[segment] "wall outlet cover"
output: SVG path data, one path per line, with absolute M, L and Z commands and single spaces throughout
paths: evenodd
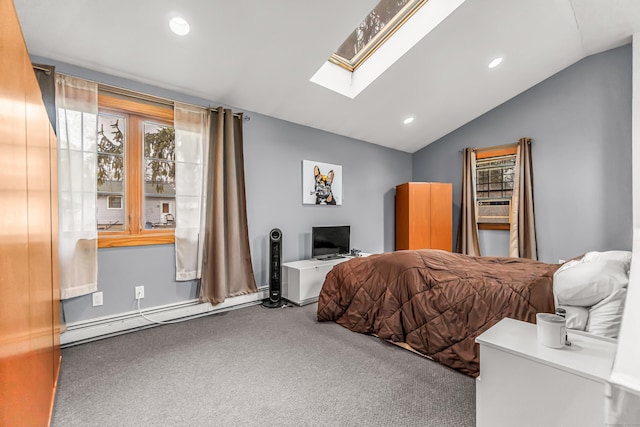
M 92 304 L 94 307 L 103 305 L 103 292 L 94 292 L 92 295 Z
M 144 297 L 144 286 L 136 286 L 135 289 L 135 299 L 143 299 Z

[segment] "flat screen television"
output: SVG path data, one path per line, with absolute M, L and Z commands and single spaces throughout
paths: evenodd
M 348 254 L 350 246 L 350 226 L 324 226 L 320 227 L 312 227 L 312 258 L 318 258 L 322 259 L 336 257 L 342 254 Z

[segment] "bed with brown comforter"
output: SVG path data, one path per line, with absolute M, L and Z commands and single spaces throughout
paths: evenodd
M 393 342 L 408 344 L 412 349 L 442 364 L 471 376 L 477 376 L 479 372 L 479 351 L 475 338 L 503 318 L 508 317 L 534 323 L 537 312 L 554 313 L 553 274 L 560 266 L 521 258 L 475 257 L 436 250 L 417 250 L 388 253 L 353 259 L 337 265 L 328 273 L 319 296 L 317 313 L 319 321 L 333 321 L 355 332 L 371 334 Z

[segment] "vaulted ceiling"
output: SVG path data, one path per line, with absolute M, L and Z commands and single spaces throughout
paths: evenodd
M 586 56 L 629 43 L 633 33 L 640 32 L 640 0 L 467 0 L 353 100 L 308 81 L 378 0 L 345 1 L 341 0 L 308 1 L 264 0 L 225 1 L 219 0 L 91 0 L 14 0 L 30 53 L 204 98 L 242 110 L 266 115 L 412 153 L 488 111 Z M 191 32 L 182 38 L 170 32 L 167 21 L 178 14 L 190 22 Z M 505 58 L 501 65 L 491 70 L 486 65 L 496 56 Z M 406 116 L 416 116 L 410 126 L 401 123 Z

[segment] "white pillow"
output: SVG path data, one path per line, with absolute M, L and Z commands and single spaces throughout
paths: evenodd
M 554 292 L 558 305 L 567 305 L 589 307 L 594 305 L 601 301 L 618 289 L 627 286 L 629 280 L 624 262 L 616 261 L 597 260 L 590 262 L 583 262 L 564 270 L 554 273 Z
M 589 316 L 586 329 L 587 332 L 612 338 L 617 338 L 622 318 L 627 290 L 625 287 L 617 290 L 612 294 L 593 307 L 589 311 Z
M 627 273 L 629 271 L 631 262 L 632 254 L 630 251 L 616 250 L 611 251 L 607 251 L 603 252 L 591 251 L 586 253 L 583 257 L 581 261 L 584 262 L 590 262 L 604 260 L 615 261 L 619 261 L 624 263 L 626 268 Z
M 558 273 L 581 263 L 581 260 L 571 260 L 562 264 L 560 268 L 557 270 L 555 274 L 559 274 Z
M 566 327 L 570 329 L 579 330 L 584 331 L 586 327 L 589 315 L 589 308 L 585 307 L 572 306 L 564 305 L 559 305 L 558 308 L 563 308 L 566 312 Z

